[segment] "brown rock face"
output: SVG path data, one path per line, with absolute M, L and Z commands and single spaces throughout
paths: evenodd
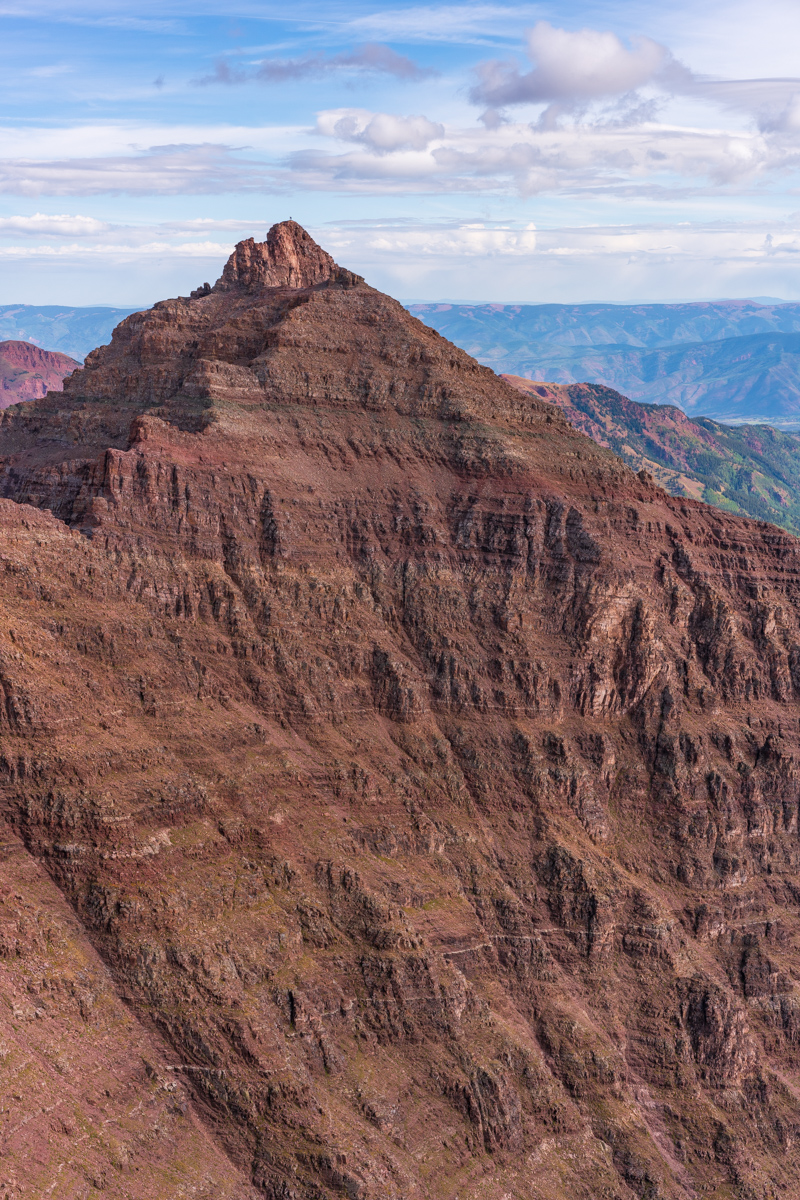
M 289 221 L 272 227 L 265 243 L 255 243 L 254 239 L 248 239 L 238 244 L 225 267 L 221 278 L 215 286 L 214 291 L 227 291 L 233 288 L 245 288 L 249 290 L 266 287 L 273 288 L 305 289 L 324 283 L 337 282 L 354 284 L 361 281 L 358 276 L 337 266 L 331 257 L 314 242 L 304 229 L 295 222 Z
M 763 1200 L 800 1194 L 795 1144 L 800 1126 L 800 843 L 800 552 L 790 535 L 667 495 L 569 427 L 552 405 L 519 394 L 379 293 L 337 268 L 290 223 L 236 252 L 220 286 L 130 317 L 60 392 L 1 417 L 0 765 L 6 853 L 0 928 L 6 1028 L 0 1058 L 2 1173 L 19 1195 L 102 1193 L 133 1200 L 191 1195 L 307 1200 L 478 1200 L 678 1200 L 697 1195 Z
M 77 361 L 62 353 L 43 350 L 31 343 L 13 340 L 0 342 L 0 410 L 18 402 L 43 397 L 49 391 L 61 391 L 65 377 L 80 366 Z

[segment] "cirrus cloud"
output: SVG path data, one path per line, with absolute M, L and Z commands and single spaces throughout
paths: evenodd
M 283 83 L 311 78 L 320 78 L 335 73 L 382 74 L 406 81 L 417 81 L 438 75 L 436 70 L 422 67 L 406 56 L 399 54 L 387 45 L 379 43 L 366 43 L 351 51 L 328 56 L 318 53 L 298 58 L 268 58 L 261 60 L 253 70 L 246 70 L 233 64 L 226 58 L 219 58 L 215 64 L 214 72 L 195 81 L 200 87 L 215 84 L 236 85 L 254 81 L 265 83 Z
M 150 195 L 215 194 L 233 191 L 259 191 L 276 190 L 278 175 L 267 164 L 240 157 L 232 146 L 216 144 L 185 145 L 177 144 L 150 147 L 141 153 L 58 159 L 0 159 L 0 193 L 32 196 L 49 195 L 146 194 Z

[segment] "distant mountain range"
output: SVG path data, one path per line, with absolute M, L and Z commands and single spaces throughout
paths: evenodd
M 763 304 L 748 300 L 699 303 L 633 305 L 593 304 L 589 305 L 411 304 L 410 312 L 497 372 L 567 384 L 586 381 L 609 386 L 640 402 L 676 405 L 692 416 L 709 416 L 726 422 L 765 421 L 783 428 L 800 428 L 800 303 Z
M 699 499 L 730 512 L 772 522 L 800 536 L 800 435 L 782 432 L 765 425 L 725 426 L 707 418 L 690 419 L 676 406 L 640 404 L 611 389 L 594 384 L 546 384 L 504 374 L 509 383 L 538 400 L 544 399 L 558 406 L 573 426 L 601 445 L 611 449 L 636 471 L 645 470 L 670 493 Z
M 43 396 L 49 391 L 62 391 L 64 378 L 81 365 L 76 360 L 59 352 L 46 351 L 28 342 L 16 340 L 0 341 L 0 410 L 18 402 L 32 400 Z
M 123 318 L 136 309 L 100 307 L 36 306 L 19 304 L 0 306 L 0 339 L 17 340 L 33 343 L 48 350 L 56 350 L 73 358 L 82 361 L 91 350 L 110 341 L 112 330 Z

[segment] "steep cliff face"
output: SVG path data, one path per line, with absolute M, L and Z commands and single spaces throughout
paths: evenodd
M 715 1197 L 768 1200 L 798 1193 L 800 898 L 800 552 L 791 536 L 666 494 L 571 428 L 554 406 L 520 394 L 316 249 L 299 227 L 286 222 L 263 244 L 240 245 L 217 285 L 128 318 L 61 393 L 6 412 L 0 424 L 3 614 L 0 631 L 2 809 L 18 875 L 7 894 L 2 959 L 22 997 L 0 1063 L 31 1123 L 2 1113 L 18 1196 L 57 1184 L 68 1151 L 44 1136 L 60 1118 L 23 1067 L 36 1051 L 42 1072 L 63 1052 L 87 1144 L 70 1148 L 70 1195 L 84 1196 L 99 1171 L 109 1196 L 254 1195 L 291 1200 L 484 1197 L 547 1200 Z M 99 1103 L 82 1069 L 114 1059 L 118 1081 Z M 147 1107 L 131 1114 L 124 1097 L 145 1069 Z M 40 916 L 47 891 L 63 907 L 53 936 Z

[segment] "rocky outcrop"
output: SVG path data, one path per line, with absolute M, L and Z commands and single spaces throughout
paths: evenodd
M 724 1195 L 771 1200 L 800 1188 L 793 1148 L 800 1126 L 797 1058 L 800 553 L 792 536 L 667 494 L 576 432 L 548 402 L 522 396 L 363 282 L 313 269 L 300 287 L 264 283 L 276 260 L 321 262 L 291 224 L 240 252 L 250 276 L 129 318 L 62 393 L 10 411 L 0 420 L 2 621 L 0 625 L 0 775 L 8 830 L 70 906 L 75 933 L 96 949 L 109 1014 L 119 1001 L 131 1016 L 123 1077 L 134 1082 L 143 1038 L 156 1073 L 180 1065 L 188 1123 L 209 1194 L 305 1200 L 464 1197 L 582 1200 Z M 12 1144 L 20 1189 L 58 1185 L 65 1152 L 27 1156 L 24 1128 Z M 97 1153 L 109 1196 L 160 1195 L 145 1175 L 138 1193 L 112 1157 Z M 63 999 L 63 1021 L 82 1030 L 79 991 Z M 111 1050 L 93 1025 L 81 1039 L 99 1062 Z M 24 880 L 16 892 L 35 916 L 43 900 Z M 115 1121 L 128 1092 L 108 1090 Z
M 330 282 L 353 285 L 364 281 L 352 272 L 337 266 L 331 257 L 296 222 L 288 221 L 275 226 L 271 229 L 265 242 L 256 244 L 253 238 L 238 243 L 213 291 L 222 292 L 243 288 L 251 291 L 266 287 L 299 290 Z M 207 284 L 193 294 L 194 299 L 213 290 Z
M 78 362 L 62 353 L 44 350 L 31 343 L 13 340 L 0 342 L 0 410 L 13 404 L 45 396 L 48 391 L 61 391 L 64 378 L 80 366 Z

